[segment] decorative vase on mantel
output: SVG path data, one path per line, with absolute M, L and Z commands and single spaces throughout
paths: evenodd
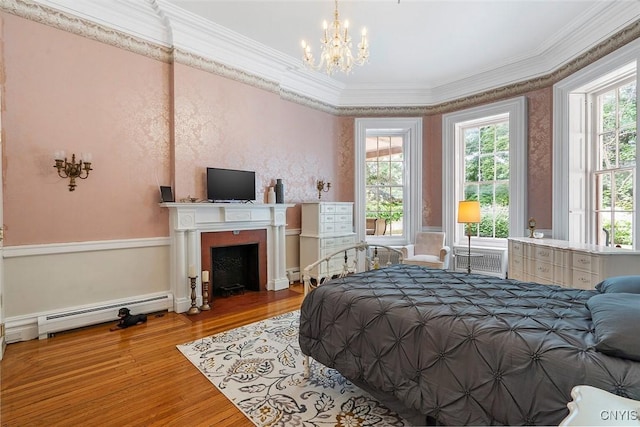
M 270 204 L 275 204 L 276 202 L 276 195 L 274 187 L 269 187 L 267 195 L 267 203 Z
M 280 203 L 278 204 L 284 203 L 284 187 L 282 181 L 282 179 L 276 179 L 275 192 L 276 203 Z

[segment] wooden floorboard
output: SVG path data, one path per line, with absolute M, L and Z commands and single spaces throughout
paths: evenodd
M 3 359 L 0 363 L 0 426 L 12 426 L 250 426 L 254 425 L 228 400 L 177 350 L 176 345 L 190 341 L 298 309 L 302 301 L 302 285 L 294 284 L 288 290 L 263 292 L 253 292 L 214 299 L 213 310 L 192 316 L 170 312 L 150 315 L 146 324 L 112 332 L 108 330 L 115 322 L 57 334 L 46 340 L 33 340 L 8 345 Z

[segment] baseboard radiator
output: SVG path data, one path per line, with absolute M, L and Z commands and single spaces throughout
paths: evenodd
M 55 333 L 106 322 L 117 320 L 117 313 L 120 308 L 125 307 L 129 308 L 133 314 L 150 313 L 173 309 L 173 294 L 164 294 L 161 295 L 137 298 L 129 300 L 124 300 L 116 301 L 97 306 L 81 307 L 71 310 L 39 316 L 37 320 L 38 334 L 39 339 L 45 339 L 51 336 Z
M 472 272 L 490 275 L 505 278 L 507 274 L 508 259 L 507 248 L 472 247 L 471 267 Z M 468 267 L 468 247 L 459 246 L 455 246 L 453 252 L 454 271 L 466 271 Z M 477 254 L 483 256 L 475 256 Z

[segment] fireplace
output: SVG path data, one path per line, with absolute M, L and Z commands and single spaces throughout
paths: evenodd
M 224 246 L 211 248 L 211 296 L 227 296 L 232 293 L 245 290 L 256 291 L 260 291 L 259 282 L 259 269 L 258 244 L 243 244 L 245 245 Z
M 212 247 L 258 244 L 258 283 L 259 291 L 275 291 L 289 288 L 289 281 L 286 274 L 286 257 L 285 244 L 286 212 L 294 204 L 251 204 L 229 203 L 164 203 L 160 204 L 170 210 L 170 223 L 171 241 L 170 256 L 171 290 L 174 297 L 174 310 L 179 313 L 188 311 L 192 304 L 190 283 L 188 277 L 188 273 L 192 267 L 201 277 L 200 270 L 209 271 L 212 280 L 212 262 L 211 251 Z M 197 278 L 195 293 L 197 299 L 203 296 L 200 278 Z
M 250 291 L 266 291 L 267 287 L 266 273 L 267 269 L 267 233 L 265 229 L 245 230 L 210 232 L 201 233 L 201 261 L 202 269 L 210 271 L 210 282 L 209 303 L 216 297 L 229 294 L 228 290 L 223 289 L 239 290 L 239 288 L 231 289 L 230 287 L 237 284 Z

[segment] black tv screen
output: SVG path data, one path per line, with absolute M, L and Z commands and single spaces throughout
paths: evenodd
M 214 168 L 207 168 L 207 198 L 212 201 L 252 201 L 256 199 L 255 178 L 255 171 L 250 171 Z

